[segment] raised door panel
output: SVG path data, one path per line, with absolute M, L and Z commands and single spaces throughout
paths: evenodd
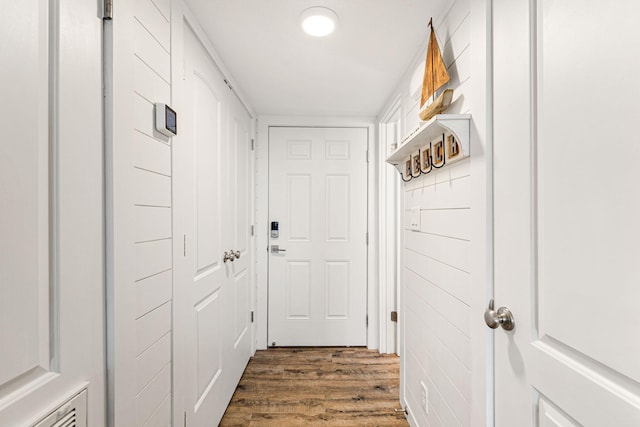
M 611 29 L 610 38 L 618 40 L 616 50 L 621 56 L 637 48 L 638 30 L 633 38 L 627 32 L 635 20 L 629 17 L 640 8 L 621 5 L 616 12 L 601 12 L 598 4 L 569 1 L 561 5 L 547 0 L 540 2 L 538 61 L 538 90 L 537 187 L 539 242 L 538 240 L 540 306 L 537 313 L 541 337 L 547 336 L 610 368 L 638 384 L 640 380 L 640 339 L 630 339 L 624 331 L 624 325 L 640 325 L 637 263 L 640 258 L 638 239 L 640 235 L 640 205 L 637 195 L 640 176 L 637 160 L 640 156 L 640 145 L 629 142 L 630 122 L 637 118 L 637 103 L 631 99 L 640 94 L 638 79 L 640 64 L 633 60 L 628 66 L 616 67 L 615 78 L 605 78 L 612 68 L 610 63 L 593 57 L 593 48 L 607 49 L 608 45 L 592 28 L 604 25 Z M 593 81 L 600 81 L 594 98 L 602 104 L 607 104 L 621 87 L 630 88 L 629 96 L 621 100 L 620 111 L 603 111 L 585 127 L 584 119 L 594 115 L 594 103 L 576 102 L 591 87 Z M 574 63 L 585 63 L 579 78 L 567 79 L 566 74 Z
M 251 136 L 250 122 L 249 118 L 237 101 L 231 104 L 236 108 L 232 108 L 230 128 L 231 158 L 229 163 L 233 165 L 234 173 L 234 190 L 230 196 L 234 200 L 233 205 L 234 207 L 231 219 L 234 224 L 234 238 L 233 247 L 235 251 L 240 251 L 242 255 L 247 255 L 249 245 L 250 203 L 250 187 L 252 168 L 250 151 L 251 141 Z
M 222 196 L 221 177 L 222 95 L 196 72 L 192 75 L 193 81 L 193 106 L 191 110 L 194 115 L 193 123 L 195 148 L 194 157 L 195 167 L 195 210 L 193 219 L 196 225 L 197 265 L 197 275 L 220 269 L 221 265 L 222 215 L 222 207 L 220 201 Z
M 326 195 L 324 208 L 325 210 L 325 239 L 330 242 L 345 242 L 349 240 L 349 227 L 351 219 L 349 212 L 350 192 L 351 188 L 349 175 L 325 175 L 325 193 Z
M 311 319 L 311 270 L 309 261 L 288 261 L 286 265 L 286 279 L 285 290 L 286 306 L 285 314 L 288 319 Z
M 218 379 L 222 371 L 222 353 L 224 346 L 221 336 L 221 329 L 224 323 L 222 318 L 220 293 L 216 292 L 195 306 L 197 320 L 197 358 L 198 362 L 196 380 L 197 378 L 197 397 L 196 406 L 199 406 L 213 387 Z
M 350 279 L 349 268 L 349 261 L 327 261 L 325 265 L 325 319 L 349 319 L 349 283 Z
M 8 4 L 0 19 L 1 33 L 0 48 L 3 53 L 3 66 L 0 70 L 0 89 L 2 93 L 1 118 L 7 119 L 0 151 L 0 197 L 3 202 L 2 218 L 0 226 L 0 341 L 4 349 L 0 361 L 0 396 L 11 389 L 10 382 L 32 379 L 48 371 L 50 366 L 50 333 L 54 332 L 50 324 L 49 309 L 54 302 L 49 293 L 51 283 L 50 260 L 50 225 L 54 218 L 50 207 L 53 172 L 49 166 L 52 153 L 48 131 L 48 83 L 49 71 L 46 54 L 42 56 L 47 50 L 47 2 L 39 2 Z
M 302 242 L 311 240 L 311 204 L 312 184 L 311 175 L 307 174 L 289 174 L 287 177 L 287 197 L 286 201 L 287 209 L 287 213 L 285 220 L 289 223 L 286 234 L 289 241 L 295 241 Z

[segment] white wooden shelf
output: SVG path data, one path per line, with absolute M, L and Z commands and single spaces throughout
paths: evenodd
M 456 157 L 456 161 L 470 156 L 470 126 L 471 114 L 440 114 L 425 122 L 411 134 L 406 139 L 400 146 L 387 157 L 386 162 L 395 166 L 401 174 L 405 168 L 405 162 L 414 154 L 428 146 L 430 142 L 442 136 L 442 134 L 452 134 L 458 140 L 461 150 L 461 155 Z M 450 163 L 448 161 L 445 166 Z

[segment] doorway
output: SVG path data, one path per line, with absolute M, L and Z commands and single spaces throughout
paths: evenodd
M 379 172 L 378 177 L 379 250 L 378 255 L 380 261 L 378 268 L 380 284 L 380 313 L 384 313 L 380 318 L 380 352 L 401 354 L 401 339 L 398 326 L 398 309 L 400 298 L 399 276 L 400 268 L 401 249 L 400 238 L 401 232 L 400 221 L 401 217 L 400 182 L 395 168 L 385 162 L 386 156 L 400 143 L 402 135 L 401 122 L 401 100 L 397 99 L 380 121 L 379 138 L 380 155 L 378 161 Z
M 269 203 L 268 340 L 269 346 L 361 346 L 367 344 L 367 200 L 368 180 L 367 156 L 368 136 L 365 128 L 285 127 L 270 127 L 269 135 Z

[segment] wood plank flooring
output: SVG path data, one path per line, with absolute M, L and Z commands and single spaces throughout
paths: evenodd
M 257 352 L 250 362 L 221 421 L 220 426 L 408 426 L 403 413 L 393 411 L 400 408 L 399 395 L 399 357 L 392 355 L 384 355 L 362 348 L 277 348 Z

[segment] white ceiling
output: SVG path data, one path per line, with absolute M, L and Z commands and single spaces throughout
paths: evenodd
M 258 114 L 377 116 L 427 37 L 429 16 L 440 14 L 451 0 L 186 0 L 207 34 L 216 50 L 251 105 Z M 313 6 L 328 7 L 337 13 L 339 20 L 337 31 L 328 37 L 315 38 L 302 33 L 299 17 L 303 10 Z

